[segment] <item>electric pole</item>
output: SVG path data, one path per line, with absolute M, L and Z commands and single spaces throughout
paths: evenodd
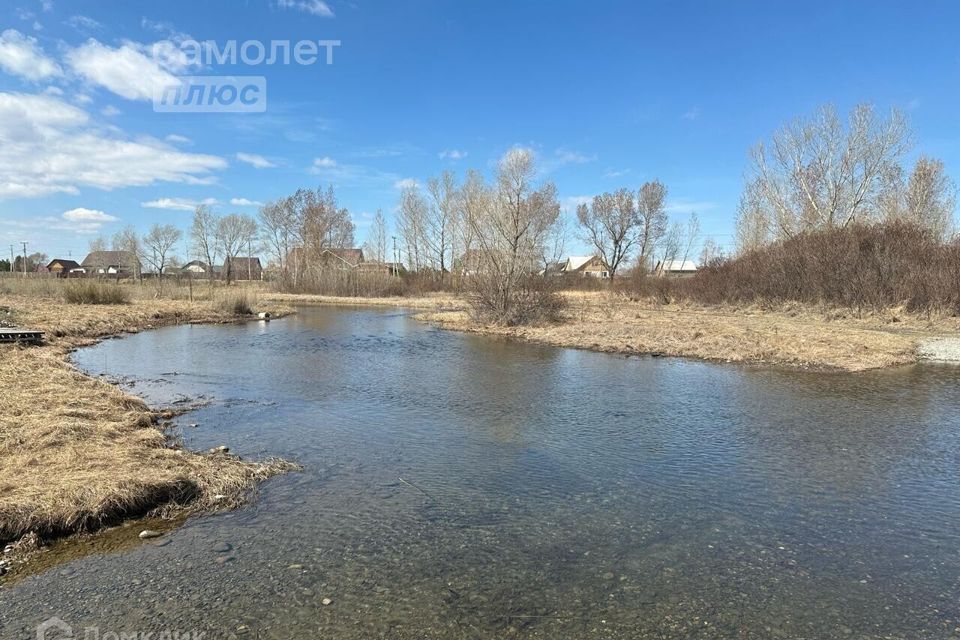
M 12 243 L 10 246 L 9 244 L 10 252 L 10 263 L 8 269 L 8 271 L 12 273 L 14 270 L 14 246 Z
M 398 267 L 399 269 L 398 260 L 397 248 L 396 239 L 396 235 L 392 236 L 393 242 L 393 266 L 392 270 L 394 276 L 398 275 Z
M 23 252 L 23 257 L 22 270 L 25 278 L 27 271 L 27 266 L 26 262 L 27 258 L 27 242 L 22 240 Z

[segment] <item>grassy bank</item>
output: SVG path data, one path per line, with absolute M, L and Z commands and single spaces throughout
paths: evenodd
M 162 427 L 170 415 L 155 411 L 111 385 L 78 373 L 67 360 L 70 350 L 107 336 L 185 322 L 233 322 L 242 318 L 232 313 L 234 291 L 221 291 L 203 301 L 155 299 L 141 287 L 130 287 L 124 304 L 68 304 L 60 283 L 39 285 L 45 290 L 23 288 L 6 283 L 0 291 L 0 322 L 46 331 L 48 340 L 41 346 L 0 345 L 0 478 L 0 542 L 12 541 L 29 533 L 48 538 L 96 528 L 129 517 L 151 513 L 169 516 L 187 511 L 229 508 L 240 504 L 254 483 L 291 467 L 283 461 L 247 462 L 231 455 L 190 452 L 169 441 Z M 259 306 L 283 313 L 277 304 Z

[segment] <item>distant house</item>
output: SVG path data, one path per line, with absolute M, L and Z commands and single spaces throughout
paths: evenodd
M 570 256 L 560 271 L 566 275 L 577 274 L 585 277 L 606 278 L 610 277 L 609 269 L 600 257 L 595 256 Z
M 690 260 L 667 260 L 665 261 L 658 261 L 654 270 L 655 275 L 667 277 L 685 277 L 692 276 L 697 270 L 697 266 L 695 262 Z
M 211 267 L 211 266 L 204 262 L 199 260 L 193 260 L 181 266 L 179 271 L 183 274 L 187 274 L 200 277 L 207 277 L 211 275 L 215 278 L 219 277 L 221 274 L 221 268 L 215 265 Z
M 358 268 L 364 261 L 362 249 L 356 248 L 329 248 L 321 251 L 319 255 L 319 263 L 323 268 L 342 269 L 346 269 L 350 270 Z
M 259 257 L 233 257 L 226 260 L 221 270 L 222 277 L 228 277 L 233 280 L 263 280 L 263 269 Z
M 80 266 L 86 275 L 135 275 L 141 268 L 140 262 L 134 253 L 127 251 L 93 251 L 83 261 Z
M 71 272 L 82 273 L 81 265 L 75 261 L 70 259 L 54 259 L 46 265 L 46 270 L 50 273 L 55 275 L 60 278 L 67 277 Z

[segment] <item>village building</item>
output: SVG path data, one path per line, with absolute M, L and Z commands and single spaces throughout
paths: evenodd
M 71 259 L 54 259 L 46 265 L 46 271 L 60 278 L 67 277 L 72 273 L 83 273 L 82 268 L 79 263 Z
M 655 275 L 663 277 L 689 277 L 696 273 L 697 269 L 696 263 L 691 260 L 662 260 L 657 262 L 654 272 Z
M 226 260 L 221 270 L 222 276 L 225 278 L 229 277 L 232 280 L 263 280 L 263 268 L 261 263 L 259 257 L 233 257 Z
M 606 278 L 610 278 L 610 272 L 608 267 L 599 256 L 570 256 L 560 271 L 565 275 L 576 274 L 585 277 Z
M 134 253 L 127 251 L 92 251 L 83 261 L 80 266 L 86 275 L 136 275 L 141 267 L 141 263 Z
M 222 271 L 220 267 L 215 265 L 211 266 L 200 260 L 194 260 L 184 264 L 180 268 L 180 272 L 185 275 L 191 275 L 197 277 L 211 277 L 216 278 L 220 277 Z

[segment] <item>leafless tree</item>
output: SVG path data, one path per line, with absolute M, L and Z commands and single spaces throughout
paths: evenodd
M 479 172 L 471 169 L 467 173 L 466 178 L 458 193 L 457 219 L 456 229 L 460 251 L 459 259 L 460 265 L 458 271 L 461 276 L 474 267 L 468 262 L 475 262 L 476 236 L 476 221 L 483 218 L 492 198 L 490 189 Z
M 904 207 L 907 220 L 931 230 L 941 239 L 947 239 L 953 232 L 953 217 L 956 205 L 956 187 L 946 174 L 943 161 L 922 156 L 917 162 L 906 185 Z
M 539 306 L 543 301 L 524 295 L 524 285 L 535 272 L 545 239 L 556 222 L 560 209 L 555 186 L 549 182 L 539 185 L 534 184 L 536 173 L 533 151 L 522 148 L 513 148 L 500 159 L 495 186 L 489 191 L 477 216 L 470 221 L 482 259 L 479 271 L 473 278 L 476 307 L 495 321 L 508 324 L 525 321 L 524 315 L 532 309 L 524 308 L 528 302 Z
M 582 228 L 585 240 L 591 243 L 598 252 L 609 270 L 611 279 L 615 277 L 621 262 L 627 259 L 641 238 L 640 218 L 637 212 L 632 192 L 624 188 L 612 193 L 605 193 L 595 196 L 591 204 L 580 204 L 577 208 L 577 219 Z
M 107 241 L 103 236 L 98 236 L 91 239 L 88 244 L 88 249 L 90 253 L 108 250 L 108 246 Z
M 383 215 L 382 210 L 378 209 L 373 219 L 367 241 L 368 249 L 367 254 L 380 263 L 388 262 L 387 258 L 388 252 L 388 231 L 386 221 Z
M 665 202 L 667 194 L 667 189 L 665 185 L 657 180 L 642 185 L 637 195 L 637 212 L 639 220 L 639 249 L 638 264 L 642 271 L 648 271 L 650 267 L 650 262 L 655 253 L 656 247 L 667 231 L 668 221 L 665 209 Z
M 233 277 L 232 269 L 234 260 L 238 255 L 247 236 L 248 228 L 243 216 L 239 214 L 229 214 L 218 219 L 215 234 L 216 244 L 223 256 L 225 269 L 224 276 L 228 285 Z
M 214 262 L 218 252 L 218 245 L 216 235 L 218 223 L 218 219 L 208 205 L 198 205 L 195 210 L 189 234 L 193 252 L 205 261 L 208 279 L 212 284 Z
M 865 222 L 879 218 L 877 202 L 882 190 L 883 178 L 909 148 L 911 138 L 906 119 L 900 110 L 892 110 L 887 118 L 878 117 L 871 105 L 859 105 L 853 109 L 845 126 L 833 107 L 828 105 L 820 109 L 812 118 L 796 120 L 777 132 L 768 145 L 760 144 L 752 150 L 753 165 L 747 181 L 755 191 L 749 199 L 766 210 L 765 216 L 773 223 L 774 237 L 788 237 L 804 230 L 843 227 L 855 221 Z M 749 237 L 757 235 L 752 232 L 743 234 Z
M 115 233 L 112 239 L 112 249 L 115 251 L 123 252 L 131 257 L 133 264 L 129 265 L 119 264 L 116 276 L 118 283 L 124 266 L 131 268 L 134 277 L 142 282 L 142 267 L 141 263 L 146 259 L 141 245 L 140 238 L 136 230 L 132 225 L 129 225 Z M 119 261 L 123 261 L 122 253 Z
M 427 191 L 430 197 L 424 228 L 424 238 L 429 252 L 432 265 L 440 274 L 442 278 L 450 265 L 447 257 L 451 252 L 451 246 L 455 239 L 453 231 L 455 223 L 457 185 L 452 172 L 446 171 L 438 177 L 430 178 L 427 183 Z
M 736 236 L 738 252 L 745 253 L 758 249 L 772 240 L 772 223 L 769 209 L 765 206 L 758 181 L 755 178 L 752 182 L 748 182 L 740 199 L 736 219 Z
M 182 232 L 176 227 L 170 224 L 160 225 L 155 223 L 143 238 L 144 256 L 157 272 L 158 287 L 161 293 L 163 289 L 163 280 L 164 270 L 167 265 L 171 250 L 182 237 Z
M 682 247 L 684 243 L 684 226 L 678 220 L 669 225 L 667 230 L 658 246 L 661 256 L 660 260 L 661 274 L 669 263 L 677 259 Z
M 702 266 L 707 266 L 716 261 L 723 258 L 723 251 L 713 238 L 708 236 L 705 240 L 702 247 L 699 258 L 699 264 Z
M 683 254 L 682 261 L 686 263 L 693 255 L 694 246 L 699 242 L 700 236 L 700 227 L 699 218 L 695 212 L 691 212 L 683 236 Z
M 296 222 L 296 239 L 302 247 L 305 264 L 293 266 L 299 270 L 315 270 L 320 268 L 322 264 L 321 256 L 328 249 L 348 248 L 353 246 L 355 228 L 348 210 L 339 206 L 331 186 L 325 191 L 319 188 L 314 191 L 307 189 L 299 189 L 291 198 L 290 205 L 293 217 Z
M 405 248 L 408 268 L 414 271 L 418 271 L 422 268 L 430 266 L 429 257 L 429 250 L 425 239 L 429 206 L 417 185 L 408 185 L 401 190 L 400 203 L 397 218 L 397 227 Z
M 277 201 L 268 202 L 259 208 L 258 214 L 259 224 L 263 243 L 271 257 L 275 259 L 277 265 L 281 272 L 285 273 L 287 257 L 292 247 L 291 241 L 294 232 L 295 222 L 292 215 L 292 208 L 287 206 L 287 199 L 281 199 Z

